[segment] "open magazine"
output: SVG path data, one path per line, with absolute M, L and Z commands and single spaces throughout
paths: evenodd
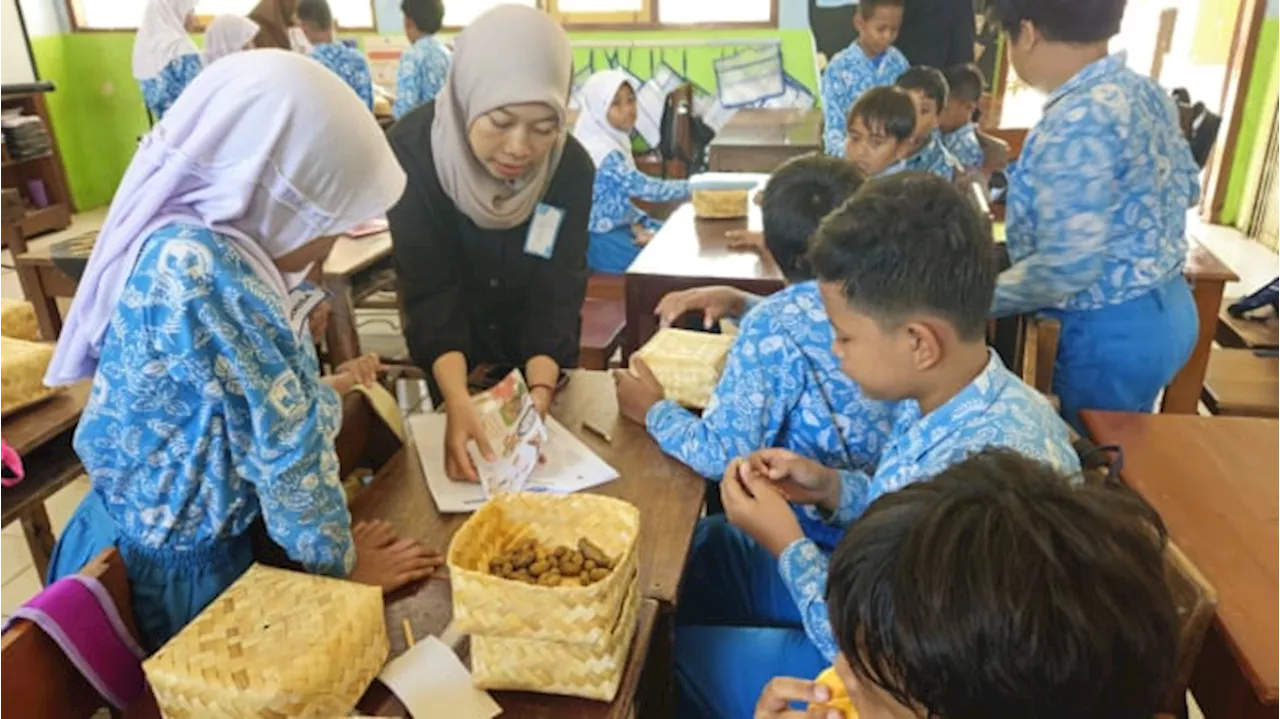
M 547 441 L 547 430 L 519 370 L 514 370 L 498 384 L 472 398 L 477 410 L 483 431 L 494 456 L 494 461 L 488 462 L 482 456 L 475 441 L 468 442 L 467 450 L 475 465 L 482 484 L 487 494 L 522 491 L 538 466 L 541 448 Z

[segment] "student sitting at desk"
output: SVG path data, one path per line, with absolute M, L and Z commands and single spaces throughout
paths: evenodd
M 344 81 L 360 98 L 372 112 L 374 103 L 372 81 L 368 63 L 361 53 L 334 39 L 334 20 L 327 0 L 303 0 L 298 5 L 297 14 L 299 25 L 312 47 L 309 55 Z
M 1078 485 L 1043 464 L 1004 450 L 987 450 L 949 468 L 932 479 L 878 498 L 850 528 L 833 555 L 824 583 L 839 653 L 834 666 L 859 719 L 894 719 L 983 717 L 1057 719 L 1149 719 L 1159 712 L 1161 696 L 1175 676 L 1179 618 L 1165 578 L 1165 532 L 1159 516 L 1140 497 L 1119 485 Z M 806 679 L 778 678 L 771 682 L 756 705 L 755 719 L 794 717 L 787 703 L 828 702 L 832 695 Z M 766 482 L 756 482 L 760 491 L 774 491 Z
M 960 163 L 946 147 L 938 130 L 939 111 L 946 106 L 949 91 L 945 77 L 940 71 L 934 68 L 917 66 L 910 69 L 898 78 L 895 85 L 907 91 L 916 106 L 917 114 L 913 141 L 913 152 L 905 159 L 903 169 L 927 172 L 952 181 L 963 168 Z
M 892 46 L 901 26 L 903 14 L 903 0 L 863 0 L 856 8 L 853 19 L 858 35 L 854 43 L 835 55 L 822 73 L 820 83 L 824 125 L 824 145 L 826 154 L 838 157 L 844 157 L 847 115 L 850 109 L 863 93 L 875 87 L 890 85 L 910 66 L 905 56 Z
M 712 318 L 746 315 L 709 404 L 700 417 L 673 402 L 662 399 L 663 390 L 642 362 L 635 363 L 639 378 L 623 371 L 616 373 L 619 412 L 645 426 L 666 454 L 676 458 L 710 480 L 719 480 L 732 460 L 764 447 L 785 447 L 830 466 L 852 469 L 872 468 L 889 433 L 890 404 L 868 401 L 851 379 L 841 373 L 831 349 L 833 334 L 806 256 L 809 242 L 824 217 L 852 195 L 862 183 L 861 174 L 846 162 L 820 154 L 791 159 L 774 173 L 763 191 L 763 226 L 766 245 L 791 286 L 764 299 L 727 287 L 700 288 L 664 297 L 658 307 L 676 316 L 699 309 Z M 822 522 L 810 522 L 811 536 L 824 546 L 833 547 L 840 533 Z
M 205 31 L 205 40 L 202 52 L 202 60 L 205 68 L 221 57 L 253 48 L 253 40 L 259 29 L 257 24 L 247 18 L 236 15 L 219 15 L 212 20 Z
M 1053 381 L 1053 393 L 1060 398 L 1063 416 L 1083 433 L 1078 414 L 1081 409 L 1151 412 L 1157 396 L 1187 361 L 1198 335 L 1198 314 L 1183 271 L 1187 249 L 1186 212 L 1199 196 L 1199 169 L 1181 132 L 1173 102 L 1157 83 L 1127 67 L 1124 53 L 1108 55 L 1108 40 L 1120 30 L 1125 0 L 1046 0 L 1033 6 L 1004 0 L 991 4 L 994 16 L 1005 29 L 1010 63 L 1024 81 L 1049 95 L 1043 116 L 1026 139 L 1007 191 L 1007 243 L 1012 266 L 999 277 L 994 304 L 995 316 L 1045 311 L 1062 323 Z
M 399 120 L 412 110 L 435 99 L 444 86 L 449 73 L 450 61 L 449 51 L 435 36 L 441 28 L 445 11 L 441 0 L 403 0 L 401 4 L 405 34 L 412 45 L 402 53 L 397 71 L 396 94 L 392 110 L 395 119 Z
M 849 112 L 845 142 L 845 158 L 870 178 L 884 177 L 903 170 L 906 157 L 913 151 L 913 141 L 917 119 L 916 106 L 910 96 L 901 87 L 887 86 L 873 89 L 862 95 Z
M 596 169 L 589 226 L 591 235 L 587 258 L 588 264 L 593 271 L 616 274 L 624 273 L 661 224 L 635 207 L 632 201 L 668 202 L 686 200 L 690 195 L 689 183 L 683 180 L 664 180 L 648 176 L 637 169 L 632 153 L 631 136 L 636 120 L 636 95 L 628 75 L 620 70 L 608 70 L 593 75 L 584 86 L 582 108 L 573 131 L 574 135 L 590 155 Z
M 161 119 L 185 88 L 202 71 L 203 65 L 199 50 L 188 34 L 196 30 L 197 22 L 194 15 L 196 0 L 149 0 L 135 37 L 132 55 L 132 72 L 139 85 L 146 105 L 157 121 Z
M 959 162 L 965 171 L 982 170 L 986 164 L 985 154 L 978 136 L 978 127 L 974 117 L 985 88 L 985 81 L 979 68 L 974 63 L 966 63 L 947 69 L 945 78 L 949 89 L 946 102 L 938 116 L 938 128 L 945 146 Z
M 1066 427 L 1047 400 L 1006 369 L 984 341 L 996 273 L 988 237 L 970 203 L 952 183 L 921 173 L 905 173 L 869 183 L 821 224 L 809 256 L 835 337 L 832 347 L 842 369 L 869 399 L 896 402 L 890 432 L 873 471 L 832 469 L 784 448 L 766 449 L 730 464 L 719 486 L 726 515 L 704 518 L 697 532 L 679 601 L 676 659 L 679 698 L 694 716 L 747 716 L 765 684 L 777 675 L 816 676 L 839 653 L 823 595 L 829 554 L 806 535 L 789 501 L 803 506 L 810 519 L 845 528 L 877 497 L 930 477 L 988 446 L 1007 447 L 1071 474 L 1081 469 Z M 770 482 L 787 496 L 767 486 L 749 493 L 746 486 Z
M 342 411 L 338 394 L 322 383 L 307 328 L 307 304 L 292 302 L 290 287 L 327 253 L 337 235 L 384 211 L 403 191 L 404 177 L 376 124 L 348 88 L 312 60 L 284 51 L 264 50 L 224 57 L 201 74 L 163 120 L 144 138 L 121 183 L 83 278 L 45 380 L 53 387 L 93 377 L 92 390 L 73 443 L 94 486 L 59 538 L 51 563 L 50 580 L 76 572 L 106 547 L 116 545 L 124 557 L 143 643 L 153 651 L 185 625 L 253 563 L 250 527 L 261 516 L 272 540 L 309 571 L 378 585 L 389 591 L 429 575 L 442 559 L 411 540 L 396 540 L 385 527 L 352 527 L 340 481 L 334 441 Z

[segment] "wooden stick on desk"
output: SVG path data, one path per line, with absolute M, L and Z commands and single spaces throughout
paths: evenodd
M 407 647 L 411 649 L 415 644 L 412 628 L 409 618 L 405 617 L 402 626 Z

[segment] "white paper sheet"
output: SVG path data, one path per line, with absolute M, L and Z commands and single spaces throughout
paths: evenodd
M 378 677 L 401 701 L 413 717 L 448 717 L 452 719 L 491 719 L 503 711 L 487 692 L 474 688 L 469 670 L 458 658 L 454 651 L 436 637 L 429 636 L 420 640 L 403 654 L 390 661 Z
M 526 491 L 569 493 L 599 485 L 618 478 L 618 473 L 554 418 L 547 418 L 548 439 L 543 452 L 544 462 L 535 470 L 526 487 Z M 408 425 L 430 491 L 440 513 L 468 513 L 476 510 L 487 499 L 483 488 L 479 483 L 451 481 L 445 472 L 444 437 L 447 420 L 445 414 L 429 413 L 408 417 Z

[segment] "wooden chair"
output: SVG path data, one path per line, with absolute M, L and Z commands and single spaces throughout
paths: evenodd
M 608 370 L 610 360 L 620 347 L 626 326 L 625 305 L 621 299 L 606 299 L 587 297 L 581 311 L 581 318 L 579 348 L 579 366 L 584 369 L 593 370 Z
M 1054 366 L 1060 337 L 1061 325 L 1057 320 L 1042 316 L 1024 315 L 1018 317 L 994 321 L 989 324 L 989 340 L 1009 368 L 1029 385 L 1053 399 L 1052 392 Z
M 33 623 L 19 619 L 2 635 L 2 672 L 7 678 L 0 686 L 0 711 L 14 717 L 48 717 L 71 718 L 90 717 L 108 705 L 106 701 L 79 672 L 54 641 Z M 127 630 L 135 639 L 139 636 L 133 617 L 128 579 L 123 560 L 116 549 L 105 550 L 81 570 L 80 574 L 97 579 L 104 585 L 120 613 Z M 124 717 L 158 717 L 159 713 L 149 689 L 142 699 L 124 713 Z
M 1179 620 L 1177 657 L 1174 677 L 1163 697 L 1159 710 L 1178 716 L 1186 716 L 1186 696 L 1195 664 L 1199 656 L 1201 647 L 1214 616 L 1218 599 L 1216 590 L 1177 546 L 1170 541 L 1165 552 L 1166 578 L 1173 597 Z
M 1200 398 L 1209 410 L 1216 415 L 1276 418 L 1280 415 L 1280 360 L 1274 350 L 1258 350 L 1215 347 L 1211 349 Z

